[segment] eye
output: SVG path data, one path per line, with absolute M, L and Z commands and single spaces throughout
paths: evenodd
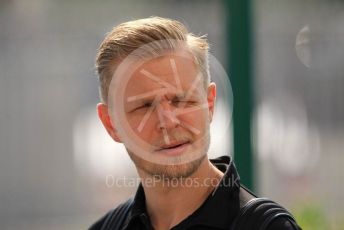
M 178 104 L 184 105 L 182 104 L 187 105 L 192 105 L 196 103 L 197 102 L 191 99 L 179 98 L 177 98 L 173 100 L 172 103 L 176 105 L 180 105 Z
M 147 102 L 145 103 L 141 106 L 140 106 L 136 109 L 143 109 L 148 108 L 152 106 L 152 103 L 151 102 Z
M 185 98 L 181 96 L 182 97 L 177 97 L 173 98 L 172 103 L 185 102 L 186 102 Z

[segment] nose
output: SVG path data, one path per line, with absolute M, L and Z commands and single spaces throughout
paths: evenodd
M 157 127 L 159 130 L 166 129 L 164 130 L 172 129 L 178 126 L 179 126 L 180 122 L 178 118 L 176 117 L 175 110 L 174 106 L 168 101 L 165 100 L 158 103 L 157 107 L 157 111 L 159 119 Z

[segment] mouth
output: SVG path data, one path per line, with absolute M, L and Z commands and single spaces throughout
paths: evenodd
M 190 141 L 181 141 L 177 142 L 174 142 L 167 145 L 163 145 L 161 148 L 156 151 L 157 152 L 161 154 L 172 156 L 180 155 L 181 154 L 189 147 L 190 143 Z

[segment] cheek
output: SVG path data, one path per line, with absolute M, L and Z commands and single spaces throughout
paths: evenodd
M 208 122 L 206 110 L 199 110 L 190 113 L 184 114 L 184 115 L 180 117 L 181 122 L 183 122 L 192 127 L 200 131 L 202 133 L 198 134 L 194 132 L 193 131 L 193 135 L 197 135 L 195 136 L 201 135 L 203 134 Z
M 128 118 L 128 122 L 130 126 L 132 131 L 134 132 L 136 136 L 148 143 L 150 143 L 150 141 L 154 135 L 154 131 L 156 130 L 157 123 L 156 125 L 157 116 L 156 118 L 153 112 L 148 119 L 144 118 L 145 113 L 141 114 L 139 113 L 134 115 L 130 115 Z

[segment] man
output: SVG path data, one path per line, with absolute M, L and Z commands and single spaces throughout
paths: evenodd
M 187 31 L 184 25 L 177 21 L 164 18 L 153 17 L 127 22 L 119 25 L 110 32 L 100 46 L 97 58 L 97 68 L 99 76 L 101 101 L 98 105 L 98 115 L 110 136 L 117 142 L 123 143 L 138 172 L 141 182 L 134 199 L 130 200 L 114 209 L 94 224 L 90 229 L 154 229 L 158 230 L 173 229 L 230 229 L 242 209 L 254 196 L 241 187 L 238 175 L 230 157 L 226 156 L 210 161 L 207 156 L 210 140 L 209 126 L 213 118 L 216 94 L 216 85 L 210 81 L 208 61 L 208 44 L 205 38 L 195 36 Z M 266 229 L 294 229 L 290 218 L 281 217 L 271 222 Z M 249 229 L 258 229 L 257 225 Z

